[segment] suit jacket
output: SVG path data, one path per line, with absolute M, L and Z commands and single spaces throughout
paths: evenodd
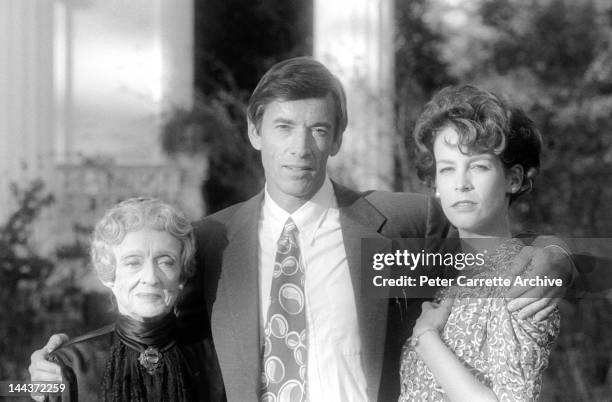
M 263 196 L 263 191 L 249 200 L 233 206 L 205 218 L 195 224 L 198 273 L 186 286 L 178 311 L 179 319 L 186 330 L 210 340 L 216 350 L 221 377 L 228 401 L 256 401 L 259 393 L 261 373 L 260 360 L 261 350 L 258 272 L 258 224 Z M 367 390 L 370 401 L 398 399 L 399 391 L 399 364 L 400 350 L 418 313 L 417 304 L 381 298 L 368 298 L 363 295 L 361 280 L 361 238 L 378 239 L 390 245 L 390 238 L 403 237 L 444 237 L 448 229 L 448 224 L 436 203 L 425 195 L 402 193 L 376 192 L 358 193 L 334 183 L 334 191 L 338 203 L 344 244 L 354 292 L 363 352 L 363 365 L 367 382 Z

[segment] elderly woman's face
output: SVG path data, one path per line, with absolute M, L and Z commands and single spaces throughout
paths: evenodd
M 180 286 L 181 266 L 180 256 L 181 252 L 181 242 L 167 232 L 149 229 L 143 229 L 132 232 L 128 232 L 121 243 L 113 247 L 116 264 L 115 281 L 109 286 L 115 295 L 120 313 L 138 320 L 143 320 L 162 316 L 171 311 L 176 301 Z

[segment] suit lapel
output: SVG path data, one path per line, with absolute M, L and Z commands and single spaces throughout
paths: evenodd
M 377 400 L 378 390 L 381 378 L 387 323 L 387 316 L 388 300 L 384 298 L 373 298 L 363 292 L 362 278 L 361 253 L 361 239 L 377 239 L 387 251 L 391 251 L 391 241 L 380 233 L 380 231 L 387 219 L 370 203 L 361 195 L 334 183 L 334 188 L 340 211 L 340 217 L 343 237 L 355 298 L 364 358 L 364 370 L 368 385 L 368 400 Z
M 223 252 L 222 267 L 217 290 L 217 297 L 212 309 L 211 317 L 213 337 L 217 351 L 229 400 L 257 400 L 260 384 L 259 295 L 258 254 L 258 223 L 263 195 L 263 192 L 242 205 L 228 224 L 227 247 Z

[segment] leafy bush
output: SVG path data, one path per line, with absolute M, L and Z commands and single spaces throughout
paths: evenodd
M 51 260 L 41 256 L 32 248 L 29 242 L 32 230 L 32 224 L 44 208 L 53 202 L 53 196 L 44 193 L 42 182 L 34 182 L 26 190 L 20 190 L 15 184 L 10 187 L 19 205 L 18 209 L 10 215 L 5 225 L 0 228 L 0 295 L 0 328 L 0 350 L 3 357 L 0 361 L 0 378 L 17 379 L 21 362 L 25 359 L 22 348 L 15 347 L 17 342 L 22 346 L 31 345 L 32 335 L 38 332 L 45 318 L 40 314 L 43 301 L 44 285 L 53 268 Z
M 28 378 L 27 368 L 31 352 L 41 347 L 51 334 L 58 332 L 77 334 L 101 325 L 98 314 L 95 322 L 89 322 L 88 318 L 94 313 L 86 314 L 98 301 L 95 295 L 85 294 L 78 285 L 75 273 L 84 268 L 83 262 L 87 255 L 78 245 L 62 247 L 63 259 L 58 260 L 56 256 L 42 256 L 32 243 L 33 226 L 45 208 L 53 203 L 55 197 L 45 192 L 42 181 L 33 181 L 24 190 L 13 184 L 11 190 L 17 202 L 17 209 L 10 214 L 5 224 L 0 229 L 0 311 L 0 380 L 19 380 Z M 59 280 L 56 267 L 61 267 L 62 273 Z M 75 269 L 67 269 L 70 262 L 76 265 Z M 69 255 L 70 261 L 64 258 Z

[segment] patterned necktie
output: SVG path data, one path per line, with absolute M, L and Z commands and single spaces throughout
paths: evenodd
M 263 355 L 262 392 L 261 402 L 300 402 L 306 400 L 306 374 L 307 370 L 306 323 L 304 283 L 304 270 L 297 241 L 298 229 L 290 217 L 285 224 L 277 245 L 277 251 L 274 266 L 271 290 L 271 299 L 265 327 L 265 339 Z

